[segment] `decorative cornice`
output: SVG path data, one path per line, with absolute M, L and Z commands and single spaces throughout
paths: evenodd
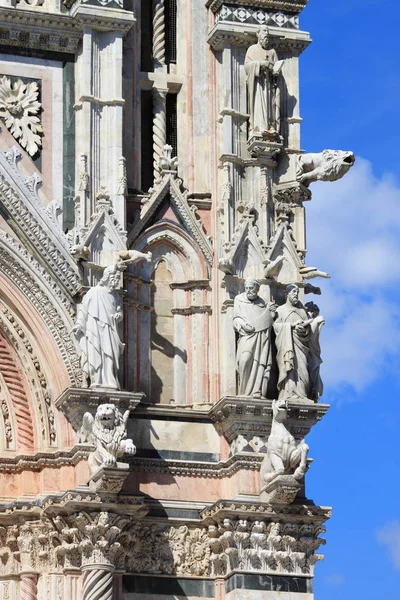
M 308 2 L 308 0 L 228 0 L 228 3 L 232 5 L 243 6 L 249 6 L 262 9 L 266 9 L 285 10 L 298 13 L 304 9 Z M 226 0 L 207 0 L 205 5 L 215 13 L 223 4 L 227 3 Z
M 79 43 L 82 38 L 85 27 L 92 27 L 98 30 L 109 31 L 120 31 L 124 34 L 128 32 L 135 20 L 132 12 L 116 8 L 104 7 L 100 5 L 92 6 L 78 1 L 74 3 L 68 14 L 55 12 L 50 13 L 27 4 L 19 4 L 15 7 L 10 8 L 0 7 L 0 33 L 2 45 L 16 46 L 20 48 L 44 50 L 74 54 L 78 51 Z
M 189 461 L 149 459 L 133 457 L 129 459 L 133 471 L 152 473 L 168 473 L 174 476 L 185 476 L 205 478 L 223 478 L 230 477 L 237 472 L 241 470 L 259 470 L 263 459 L 262 455 L 241 455 L 237 454 L 226 461 L 221 461 L 217 463 L 197 461 Z
M 259 25 L 236 22 L 218 21 L 210 32 L 207 40 L 210 45 L 215 51 L 222 50 L 226 44 L 247 48 L 256 41 L 256 32 Z M 273 41 L 274 48 L 279 52 L 292 52 L 298 55 L 302 53 L 311 42 L 309 34 L 300 30 L 288 29 L 277 27 L 269 27 L 270 34 Z
M 242 396 L 228 396 L 223 398 L 212 407 L 209 414 L 215 425 L 217 430 L 231 442 L 239 435 L 245 435 L 249 434 L 267 436 L 270 431 L 272 420 L 272 400 L 260 400 Z M 308 434 L 311 429 L 327 412 L 329 405 L 321 404 L 306 400 L 302 402 L 288 401 L 288 417 L 286 422 L 289 430 L 295 438 L 301 438 Z
M 52 452 L 38 452 L 34 454 L 19 454 L 13 457 L 2 455 L 0 458 L 0 473 L 21 473 L 27 471 L 32 471 L 39 472 L 46 468 L 60 468 L 64 466 L 74 466 L 86 458 L 93 447 L 89 445 L 78 444 L 69 450 L 56 451 Z
M 212 310 L 211 306 L 207 305 L 197 306 L 198 305 L 193 305 L 188 307 L 172 308 L 170 312 L 174 315 L 183 315 L 204 314 L 212 314 Z
M 66 417 L 76 431 L 80 430 L 84 413 L 88 411 L 94 416 L 99 405 L 103 403 L 109 403 L 114 404 L 117 408 L 123 412 L 126 410 L 133 410 L 136 406 L 144 397 L 144 393 L 137 393 L 115 390 L 76 388 L 67 388 L 55 402 L 55 406 L 64 413 Z
M 215 21 L 218 22 L 222 21 L 243 23 L 252 24 L 259 26 L 278 27 L 288 29 L 299 29 L 299 20 L 297 15 L 289 14 L 279 11 L 279 12 L 263 10 L 259 8 L 249 8 L 242 6 L 233 6 L 228 3 L 224 3 L 216 15 Z
M 278 517 L 283 521 L 295 520 L 296 521 L 316 521 L 322 524 L 331 517 L 332 511 L 331 507 L 323 507 L 312 504 L 293 504 L 286 506 L 276 506 L 256 500 L 252 501 L 248 500 L 226 500 L 222 499 L 201 511 L 201 516 L 205 524 L 223 520 L 225 518 L 231 518 L 244 517 L 250 520 L 256 520 L 267 516 Z

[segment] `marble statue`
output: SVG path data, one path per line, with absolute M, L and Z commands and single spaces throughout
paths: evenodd
M 299 288 L 293 284 L 286 287 L 286 300 L 285 304 L 277 308 L 274 326 L 276 337 L 277 360 L 279 372 L 278 386 L 279 394 L 279 399 L 294 398 L 308 398 L 310 386 L 310 378 L 308 368 L 308 361 L 312 320 L 307 313 L 304 307 L 299 301 Z
M 307 444 L 303 440 L 297 442 L 286 426 L 285 422 L 287 418 L 287 406 L 286 401 L 277 400 L 272 403 L 273 415 L 271 430 L 267 444 L 267 453 L 261 467 L 261 480 L 267 484 L 272 482 L 276 478 L 283 475 L 292 475 L 295 480 L 300 481 L 307 470 L 307 459 L 309 448 Z
M 311 334 L 310 335 L 309 347 L 308 366 L 310 381 L 309 398 L 317 401 L 323 395 L 323 383 L 320 376 L 320 366 L 323 362 L 321 358 L 321 350 L 319 338 L 322 327 L 325 323 L 324 317 L 320 315 L 319 307 L 314 302 L 308 302 L 305 305 L 309 317 L 313 319 L 310 325 Z
M 258 294 L 260 285 L 257 280 L 249 278 L 244 283 L 245 292 L 235 297 L 233 323 L 235 329 L 239 335 L 237 350 L 237 369 L 239 376 L 239 395 L 258 397 L 266 397 L 268 382 L 272 363 L 271 356 L 271 334 L 275 304 L 271 303 L 267 304 Z
M 248 102 L 248 109 L 250 116 L 250 131 L 262 133 L 267 132 L 279 133 L 280 109 L 280 102 L 278 86 L 278 78 L 284 61 L 279 61 L 276 51 L 269 47 L 270 38 L 268 28 L 264 26 L 259 28 L 257 32 L 258 42 L 248 48 L 245 59 L 245 70 L 247 78 Z
M 307 186 L 311 183 L 319 180 L 324 181 L 335 181 L 343 177 L 355 163 L 355 157 L 353 153 L 349 151 L 331 150 L 327 149 L 319 153 L 311 153 L 298 156 L 297 176 L 297 180 Z
M 136 448 L 131 439 L 127 439 L 127 421 L 129 417 L 129 409 L 123 415 L 114 404 L 101 404 L 98 407 L 94 418 L 90 412 L 84 413 L 82 426 L 77 440 L 81 443 L 87 442 L 92 444 L 97 448 L 89 455 L 88 462 L 91 476 L 102 467 L 115 467 L 117 464 L 117 459 L 125 453 L 132 455 L 136 454 Z
M 102 278 L 98 284 L 87 292 L 78 310 L 76 323 L 72 331 L 80 347 L 81 353 L 81 368 L 91 388 L 107 388 L 120 389 L 118 375 L 120 360 L 124 347 L 119 337 L 118 326 L 123 317 L 123 313 L 119 295 L 116 290 L 119 284 L 121 268 L 117 265 L 113 265 L 106 268 Z

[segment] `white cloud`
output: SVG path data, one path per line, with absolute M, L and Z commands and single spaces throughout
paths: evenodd
M 345 583 L 345 577 L 340 573 L 332 573 L 324 578 L 324 582 L 328 585 L 334 587 L 339 587 L 344 585 Z
M 400 570 L 400 521 L 392 521 L 377 531 L 377 538 L 379 543 L 386 545 L 393 565 L 396 569 Z
M 388 370 L 394 374 L 393 366 L 400 351 L 400 303 L 398 299 L 400 278 L 400 184 L 389 174 L 379 179 L 373 175 L 371 163 L 359 158 L 352 170 L 340 181 L 333 183 L 317 183 L 312 186 L 313 198 L 307 207 L 308 258 L 307 263 L 331 274 L 332 279 L 328 281 L 312 280 L 314 284 L 322 286 L 323 294 L 318 302 L 327 324 L 322 334 L 323 364 L 322 376 L 329 389 L 344 386 L 350 386 L 359 392 Z

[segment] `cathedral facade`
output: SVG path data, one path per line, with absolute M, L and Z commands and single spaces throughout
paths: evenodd
M 306 264 L 305 208 L 313 181 L 340 179 L 354 164 L 353 153 L 329 150 L 307 155 L 300 147 L 299 58 L 311 41 L 299 22 L 306 0 L 0 0 L 0 600 L 313 600 L 314 565 L 323 558 L 319 551 L 330 509 L 307 497 L 306 482 L 310 461 L 306 435 L 328 410 L 322 396 L 320 332 L 325 322 L 314 299 L 321 293 L 313 279 L 329 275 Z

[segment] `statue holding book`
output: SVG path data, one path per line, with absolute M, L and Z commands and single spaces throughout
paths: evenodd
M 257 32 L 258 42 L 248 48 L 245 59 L 245 70 L 247 78 L 248 102 L 248 109 L 250 116 L 250 133 L 267 134 L 279 134 L 280 122 L 280 107 L 279 76 L 284 62 L 278 59 L 276 51 L 270 47 L 270 39 L 268 27 L 259 27 Z

